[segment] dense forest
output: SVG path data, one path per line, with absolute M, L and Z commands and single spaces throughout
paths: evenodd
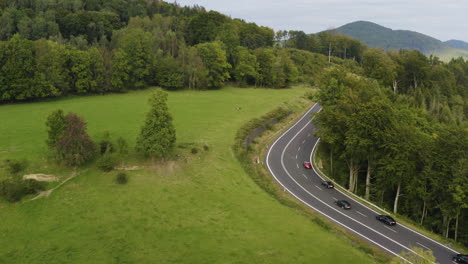
M 427 58 L 416 51 L 391 52 L 387 54 L 380 50 L 369 49 L 364 52 L 362 64 L 362 76 L 337 69 L 329 70 L 321 76 L 320 91 L 317 97 L 324 109 L 316 117 L 316 121 L 320 127 L 316 134 L 321 137 L 323 150 L 328 174 L 352 191 L 394 212 L 408 217 L 435 232 L 468 245 L 468 171 L 467 154 L 468 150 L 467 91 L 468 64 L 460 58 L 445 64 L 434 58 Z
M 276 88 L 284 88 L 301 81 L 321 88 L 316 97 L 324 107 L 316 119 L 321 128 L 317 133 L 323 140 L 322 148 L 328 158 L 328 173 L 352 191 L 410 218 L 431 230 L 468 245 L 468 229 L 467 122 L 468 62 L 461 58 L 445 63 L 434 57 L 427 57 L 417 51 L 404 50 L 387 52 L 377 49 L 371 49 L 357 40 L 331 32 L 307 34 L 301 31 L 277 31 L 225 15 L 196 6 L 185 7 L 156 0 L 0 0 L 0 103 L 35 100 L 77 94 L 99 94 L 158 86 L 169 90 L 186 89 L 219 89 L 228 81 L 240 87 L 250 86 Z

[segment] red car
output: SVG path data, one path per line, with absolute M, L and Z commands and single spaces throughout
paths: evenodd
M 312 168 L 312 164 L 310 162 L 306 161 L 304 161 L 303 164 L 304 168 L 311 169 Z

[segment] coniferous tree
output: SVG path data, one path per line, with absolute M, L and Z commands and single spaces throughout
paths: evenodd
M 175 129 L 172 123 L 172 117 L 169 112 L 167 104 L 167 93 L 160 89 L 158 89 L 150 96 L 149 103 L 151 108 L 148 113 L 144 124 L 137 139 L 136 150 L 148 156 L 161 157 L 165 157 L 172 149 L 176 140 L 176 136 Z
M 48 138 L 46 142 L 49 148 L 55 148 L 56 144 L 63 134 L 63 133 L 65 129 L 65 123 L 63 111 L 59 109 L 50 114 L 47 119 L 46 124 L 48 128 Z

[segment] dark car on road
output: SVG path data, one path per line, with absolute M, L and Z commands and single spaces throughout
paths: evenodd
M 304 168 L 311 169 L 312 168 L 312 164 L 310 162 L 306 161 L 304 161 L 303 164 Z
M 335 187 L 334 186 L 332 182 L 328 181 L 322 181 L 321 184 L 322 185 L 326 187 L 327 189 L 331 189 Z
M 453 261 L 457 263 L 464 264 L 468 264 L 468 255 L 458 254 L 457 255 L 453 257 Z
M 377 214 L 376 219 L 386 224 L 391 226 L 396 225 L 396 221 L 391 217 L 386 215 L 378 215 Z
M 338 206 L 344 209 L 351 209 L 351 206 L 349 202 L 345 200 L 337 200 L 336 203 Z

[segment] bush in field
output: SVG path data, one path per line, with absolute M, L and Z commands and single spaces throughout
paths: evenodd
M 5 160 L 4 164 L 7 172 L 12 175 L 16 175 L 25 170 L 27 166 L 27 161 L 25 160 Z
M 56 147 L 58 158 L 64 162 L 68 166 L 77 166 L 81 165 L 90 160 L 95 156 L 96 146 L 89 136 L 86 131 L 86 123 L 78 116 L 74 113 L 70 113 L 64 118 L 65 122 L 65 128 L 62 135 L 57 142 Z
M 44 187 L 42 183 L 32 179 L 24 180 L 18 177 L 13 178 L 8 178 L 0 181 L 0 196 L 3 196 L 7 201 L 12 202 L 16 202 L 20 200 L 25 196 L 29 194 L 34 194 L 41 190 L 44 190 Z
M 98 168 L 103 171 L 108 172 L 114 169 L 118 162 L 115 156 L 112 154 L 108 152 L 105 153 L 99 158 L 96 163 Z
M 128 144 L 124 138 L 123 137 L 119 137 L 117 140 L 116 145 L 117 152 L 120 154 L 127 154 L 128 152 Z
M 128 177 L 126 173 L 122 172 L 121 172 L 116 175 L 116 182 L 119 184 L 126 184 L 128 181 Z

